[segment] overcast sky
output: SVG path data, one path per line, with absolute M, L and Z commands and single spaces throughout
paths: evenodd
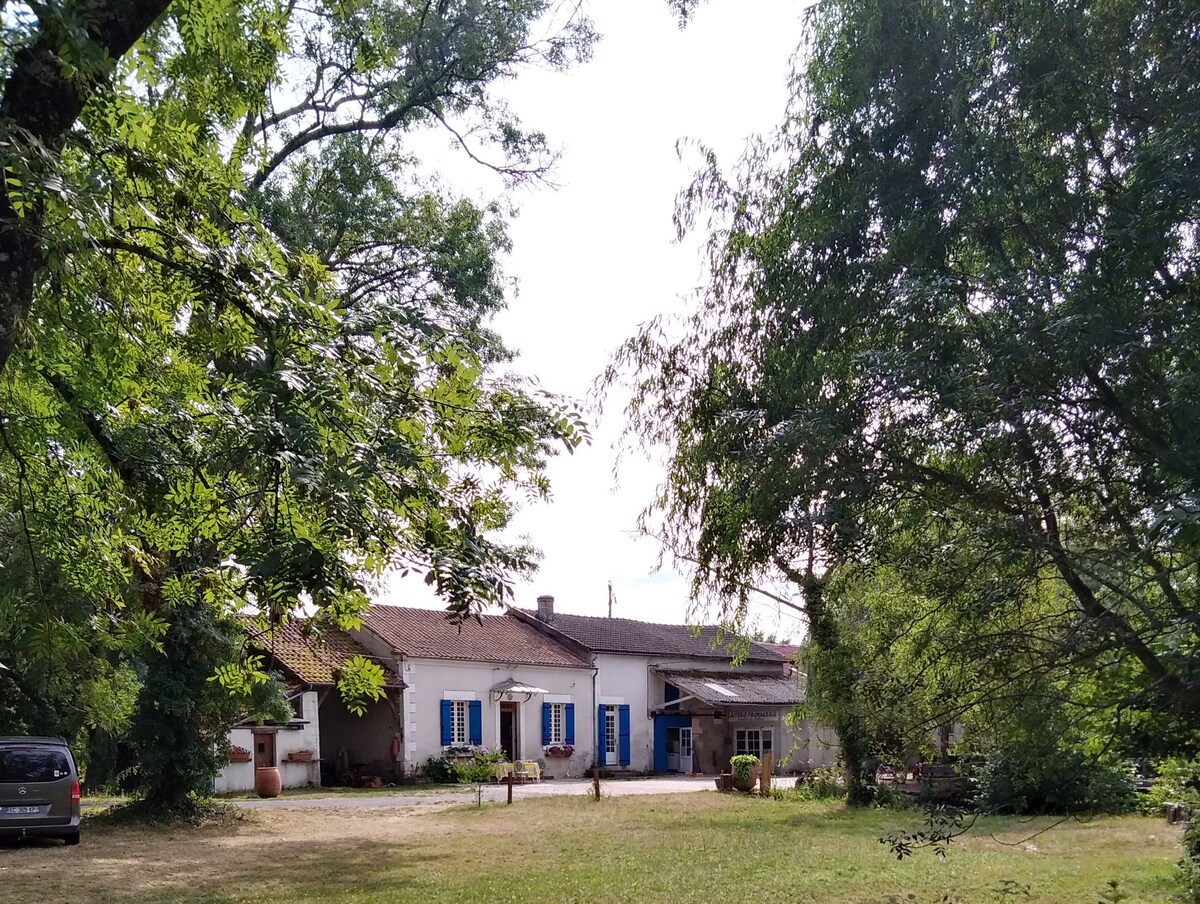
M 527 124 L 542 129 L 564 153 L 553 179 L 561 187 L 520 190 L 512 196 L 521 210 L 510 231 L 515 247 L 506 269 L 520 284 L 495 326 L 509 346 L 519 351 L 518 370 L 536 376 L 547 390 L 584 398 L 620 343 L 656 314 L 684 312 L 705 276 L 698 241 L 676 244 L 672 220 L 676 194 L 686 185 L 697 158 L 677 155 L 676 142 L 690 138 L 713 148 L 727 165 L 737 158 L 750 135 L 770 130 L 781 121 L 787 101 L 788 61 L 799 38 L 801 0 L 710 0 L 681 31 L 665 0 L 592 0 L 586 6 L 602 37 L 591 62 L 563 74 L 529 71 L 503 89 L 512 106 Z M 613 473 L 622 414 L 614 408 L 593 426 L 593 445 L 551 463 L 552 500 L 522 510 L 513 526 L 545 553 L 538 576 L 517 588 L 517 604 L 534 606 L 537 594 L 553 594 L 560 612 L 605 615 L 610 580 L 616 596 L 615 616 L 680 623 L 689 615 L 686 579 L 668 568 L 655 573 L 656 545 L 631 533 L 662 472 L 660 464 L 625 456 L 616 480 Z M 756 602 L 751 611 L 763 629 L 798 639 L 802 630 L 793 614 Z M 440 167 L 448 182 L 470 194 L 496 191 L 485 175 L 453 164 Z M 411 580 L 390 582 L 380 601 L 408 605 L 437 605 Z

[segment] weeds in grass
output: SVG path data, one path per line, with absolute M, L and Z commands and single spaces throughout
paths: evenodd
M 87 815 L 90 824 L 118 826 L 138 825 L 155 826 L 188 825 L 192 826 L 231 825 L 243 821 L 246 816 L 245 811 L 233 804 L 207 799 L 189 797 L 177 805 L 169 805 L 138 799 L 116 805 Z

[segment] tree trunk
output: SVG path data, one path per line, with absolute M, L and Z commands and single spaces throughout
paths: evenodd
M 875 797 L 875 777 L 867 765 L 869 738 L 860 718 L 853 674 L 846 673 L 841 683 L 845 697 L 832 726 L 837 733 L 844 766 L 847 791 L 847 801 L 850 806 L 863 806 L 871 804 Z M 814 576 L 810 570 L 802 580 L 804 606 L 808 620 L 810 638 L 820 651 L 835 656 L 842 652 L 839 627 L 824 601 L 824 579 Z
M 82 55 L 108 61 L 83 71 L 65 68 L 59 55 L 72 39 L 63 33 L 62 23 L 51 16 L 43 17 L 41 30 L 31 43 L 15 52 L 0 102 L 0 130 L 11 143 L 0 163 L 13 167 L 0 187 L 0 375 L 18 343 L 33 302 L 36 275 L 43 265 L 42 247 L 45 206 L 42 197 L 44 182 L 56 167 L 68 133 L 94 91 L 112 77 L 112 62 L 123 56 L 168 7 L 170 0 L 86 0 L 73 6 L 77 22 L 87 23 L 87 34 L 94 47 L 80 49 Z M 20 179 L 20 185 L 8 183 L 9 178 Z

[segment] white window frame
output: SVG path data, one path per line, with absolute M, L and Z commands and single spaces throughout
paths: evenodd
M 765 752 L 773 752 L 773 728 L 748 728 L 735 730 L 735 755 L 750 754 L 761 758 Z
M 619 730 L 618 707 L 613 705 L 606 705 L 605 718 L 605 744 L 606 764 L 616 763 L 619 753 L 619 741 L 618 734 Z
M 566 703 L 549 703 L 549 744 L 554 745 L 560 745 L 565 744 Z
M 457 747 L 468 746 L 470 742 L 469 701 L 463 700 L 451 700 L 451 746 Z

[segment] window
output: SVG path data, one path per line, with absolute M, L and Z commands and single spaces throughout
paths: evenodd
M 561 703 L 546 704 L 548 708 L 549 730 L 549 744 L 559 745 L 565 743 L 565 704 Z
M 749 754 L 760 758 L 766 753 L 773 751 L 773 733 L 771 729 L 738 729 L 735 734 L 735 754 L 740 755 Z
M 0 750 L 0 783 L 48 782 L 70 776 L 70 765 L 64 753 L 58 751 L 26 748 Z
M 461 700 L 453 700 L 451 704 L 451 746 L 465 746 L 470 744 L 468 714 L 468 707 L 469 701 Z
M 608 705 L 605 710 L 605 752 L 615 760 L 617 756 L 618 748 L 617 706 Z

